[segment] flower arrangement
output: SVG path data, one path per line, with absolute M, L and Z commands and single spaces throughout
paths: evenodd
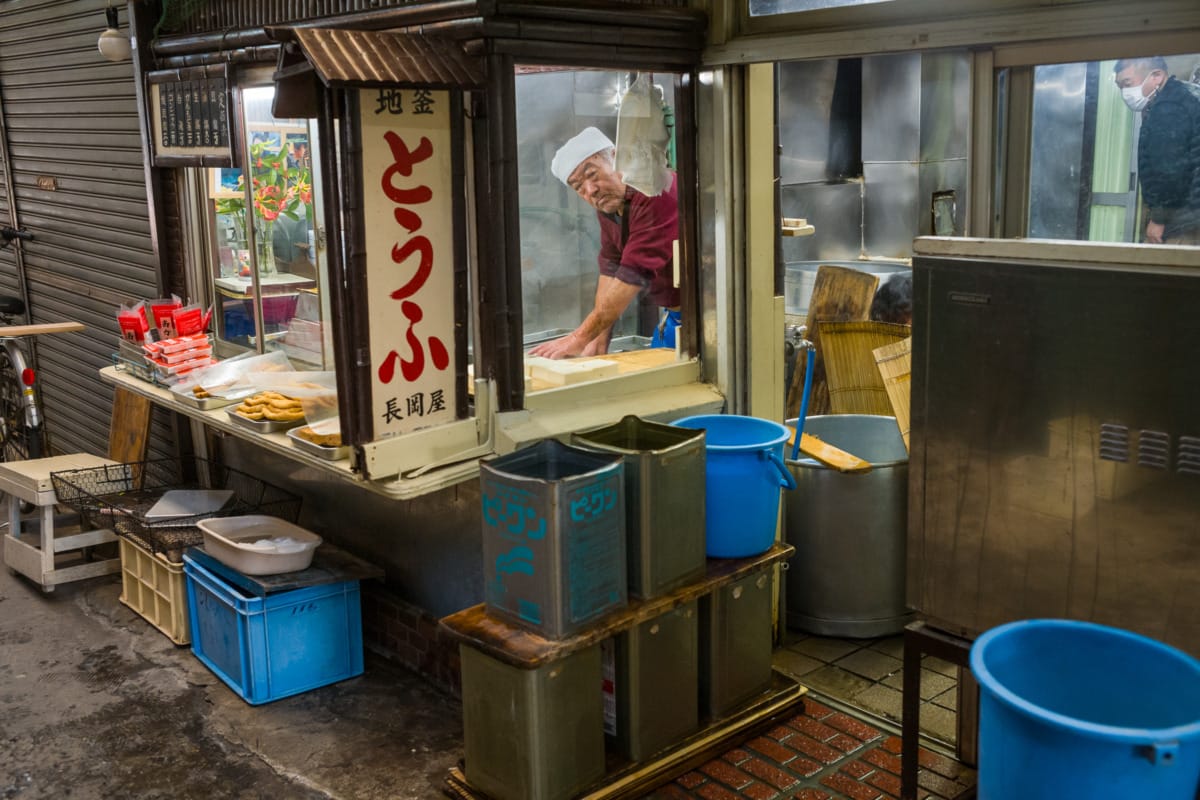
M 272 244 L 274 224 L 281 215 L 293 220 L 299 220 L 302 214 L 311 221 L 312 213 L 312 194 L 311 171 L 306 161 L 297 159 L 297 166 L 288 166 L 289 157 L 294 153 L 291 147 L 272 152 L 270 142 L 255 142 L 250 147 L 249 172 L 251 179 L 253 220 L 260 272 L 274 272 L 274 256 Z M 243 229 L 246 222 L 244 191 L 244 177 L 238 176 L 238 197 L 218 199 L 215 203 L 216 213 L 231 215 Z

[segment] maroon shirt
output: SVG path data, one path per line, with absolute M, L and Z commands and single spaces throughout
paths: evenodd
M 679 307 L 679 291 L 673 284 L 672 243 L 678 236 L 677 177 L 673 175 L 670 187 L 660 195 L 651 198 L 630 187 L 626 190 L 624 215 L 620 216 L 597 212 L 601 237 L 598 265 L 600 273 L 631 285 L 642 287 L 653 302 L 662 307 Z

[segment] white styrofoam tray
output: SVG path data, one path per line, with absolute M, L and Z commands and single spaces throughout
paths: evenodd
M 203 534 L 205 552 L 224 564 L 246 575 L 266 575 L 290 572 L 306 569 L 310 564 L 315 550 L 323 541 L 317 534 L 279 518 L 266 515 L 241 515 L 200 520 L 197 524 Z

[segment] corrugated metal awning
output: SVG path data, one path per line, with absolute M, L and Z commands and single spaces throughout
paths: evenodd
M 331 86 L 385 86 L 450 88 L 483 86 L 484 81 L 483 68 L 476 58 L 466 54 L 459 43 L 452 40 L 431 36 L 369 31 L 317 28 L 296 28 L 293 33 L 304 54 L 324 83 Z

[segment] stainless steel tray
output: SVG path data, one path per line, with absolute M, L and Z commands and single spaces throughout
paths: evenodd
M 230 407 L 225 410 L 233 422 L 255 432 L 262 433 L 267 433 L 283 431 L 305 424 L 305 418 L 292 421 L 280 421 L 263 419 L 259 420 L 254 420 L 237 413 L 234 407 Z
M 345 445 L 333 447 L 320 445 L 307 440 L 299 436 L 296 427 L 288 430 L 287 435 L 299 449 L 327 460 L 334 461 L 343 459 L 348 457 L 350 453 L 350 447 Z
M 242 398 L 231 398 L 211 396 L 202 398 L 197 397 L 190 391 L 183 392 L 171 390 L 173 397 L 183 404 L 203 410 L 207 410 L 220 408 L 240 402 Z

